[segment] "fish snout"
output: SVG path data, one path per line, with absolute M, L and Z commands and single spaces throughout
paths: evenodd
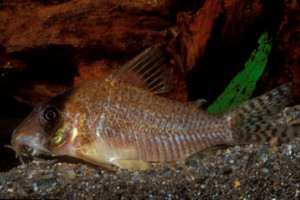
M 22 163 L 22 157 L 21 159 L 22 153 L 29 153 L 24 150 L 28 149 L 24 147 L 30 147 L 34 149 L 44 149 L 43 145 L 41 143 L 41 133 L 43 133 L 43 129 L 42 128 L 38 123 L 39 121 L 35 114 L 31 114 L 17 127 L 16 127 L 12 134 L 11 143 L 13 148 L 16 152 Z

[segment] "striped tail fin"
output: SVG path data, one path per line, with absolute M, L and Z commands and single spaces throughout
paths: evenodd
M 232 120 L 231 125 L 233 131 L 232 135 L 234 143 L 254 143 L 270 141 L 272 138 L 276 138 L 280 142 L 287 142 L 291 140 L 295 137 L 300 137 L 300 125 L 294 126 L 289 126 L 282 124 L 274 123 L 278 113 L 291 103 L 293 99 L 293 83 L 288 83 L 281 86 L 270 91 L 263 95 L 253 99 L 238 106 L 234 109 L 228 113 Z

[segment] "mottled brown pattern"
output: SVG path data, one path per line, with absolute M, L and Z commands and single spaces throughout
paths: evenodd
M 276 136 L 280 142 L 287 141 L 296 136 L 300 135 L 299 131 L 296 127 L 279 125 L 275 126 L 272 122 L 276 116 L 276 114 L 289 104 L 292 99 L 293 93 L 293 87 L 291 83 L 287 83 L 261 96 L 251 100 L 237 107 L 234 111 L 229 112 L 236 112 L 236 118 L 234 118 L 236 128 L 236 132 L 239 132 L 237 139 L 241 142 L 247 143 L 254 142 L 262 142 L 269 141 Z

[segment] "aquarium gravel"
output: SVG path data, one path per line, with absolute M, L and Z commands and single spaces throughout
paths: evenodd
M 17 167 L 9 171 L 0 174 L 0 198 L 46 198 L 69 199 L 163 199 L 279 199 L 296 199 L 300 197 L 300 139 L 296 139 L 291 143 L 273 147 L 268 144 L 258 145 L 236 146 L 210 152 L 200 153 L 183 162 L 174 164 L 168 163 L 158 165 L 153 169 L 145 171 L 132 171 L 116 169 L 115 171 L 110 171 L 86 164 L 61 162 L 61 160 L 45 160 L 39 159 Z

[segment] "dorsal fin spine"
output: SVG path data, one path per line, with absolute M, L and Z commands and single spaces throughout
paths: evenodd
M 114 84 L 118 84 L 123 83 L 133 86 L 148 90 L 156 94 L 160 94 L 165 92 L 169 92 L 172 88 L 173 81 L 172 83 L 173 78 L 171 74 L 171 70 L 169 70 L 167 66 L 168 60 L 165 56 L 163 51 L 162 46 L 158 47 L 149 48 L 144 51 L 128 62 L 122 67 L 117 71 L 109 76 L 106 80 Z

